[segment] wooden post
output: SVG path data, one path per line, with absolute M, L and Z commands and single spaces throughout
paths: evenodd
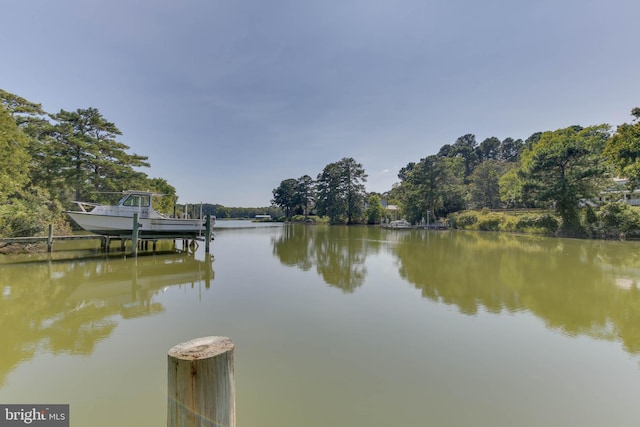
M 212 256 L 206 252 L 205 257 L 205 288 L 210 290 L 211 282 L 215 277 L 215 273 L 213 270 L 212 265 L 213 259 L 212 261 Z
M 211 232 L 211 214 L 207 214 L 206 216 L 205 229 L 205 253 L 209 254 L 210 250 Z
M 138 240 L 138 221 L 139 215 L 138 213 L 134 213 L 133 220 L 132 241 L 132 256 L 137 256 Z
M 110 239 L 109 241 L 109 236 L 105 235 L 103 236 L 101 236 L 100 246 L 102 251 L 106 253 L 109 251 L 109 245 Z
M 168 400 L 167 427 L 235 427 L 235 388 L 233 355 L 234 351 L 234 345 L 228 337 L 211 336 L 196 339 L 176 345 L 168 351 Z
M 53 225 L 51 224 L 49 224 L 48 228 L 47 247 L 47 252 L 50 253 L 52 252 L 53 238 Z

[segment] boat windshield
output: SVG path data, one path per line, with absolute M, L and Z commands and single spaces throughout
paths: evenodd
M 151 196 L 147 195 L 132 194 L 126 197 L 122 203 L 123 206 L 142 207 L 150 207 L 150 197 Z

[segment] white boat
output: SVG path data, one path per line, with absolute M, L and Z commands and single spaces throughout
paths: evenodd
M 73 201 L 78 205 L 80 210 L 66 212 L 77 224 L 85 230 L 96 234 L 114 236 L 122 236 L 131 235 L 133 230 L 133 220 L 134 214 L 138 213 L 138 235 L 146 237 L 196 237 L 205 234 L 205 219 L 193 219 L 171 218 L 154 210 L 152 206 L 152 199 L 163 194 L 146 191 L 129 190 L 124 192 L 124 196 L 114 205 L 103 205 L 89 202 Z M 211 223 L 213 227 L 214 216 Z
M 384 228 L 401 229 L 410 229 L 415 228 L 408 221 L 404 220 L 395 220 L 397 221 L 392 221 L 388 223 L 384 224 L 382 224 Z

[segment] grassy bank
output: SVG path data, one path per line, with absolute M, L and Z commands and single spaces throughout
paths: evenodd
M 480 211 L 464 211 L 449 215 L 448 221 L 452 228 L 466 230 L 495 231 L 524 233 L 557 236 L 569 234 L 573 237 L 594 238 L 640 238 L 640 209 L 623 203 L 616 202 L 607 204 L 597 208 L 585 207 L 580 212 L 579 225 L 568 233 L 563 230 L 561 218 L 551 211 L 537 210 L 516 210 L 494 211 L 484 209 Z

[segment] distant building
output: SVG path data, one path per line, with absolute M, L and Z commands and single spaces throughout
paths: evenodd
M 627 186 L 629 180 L 625 178 L 614 178 L 613 180 L 614 184 L 610 187 L 600 193 L 600 197 L 597 199 L 599 204 L 611 202 L 623 202 L 629 205 L 636 206 L 640 206 L 640 189 L 636 189 L 630 192 Z
M 387 213 L 387 217 L 392 219 L 393 220 L 397 220 L 398 218 L 399 209 L 398 206 L 394 205 L 386 205 L 385 208 Z
M 265 215 L 257 215 L 256 214 L 255 219 L 262 220 L 267 220 L 271 219 L 271 215 L 267 214 L 263 214 Z

